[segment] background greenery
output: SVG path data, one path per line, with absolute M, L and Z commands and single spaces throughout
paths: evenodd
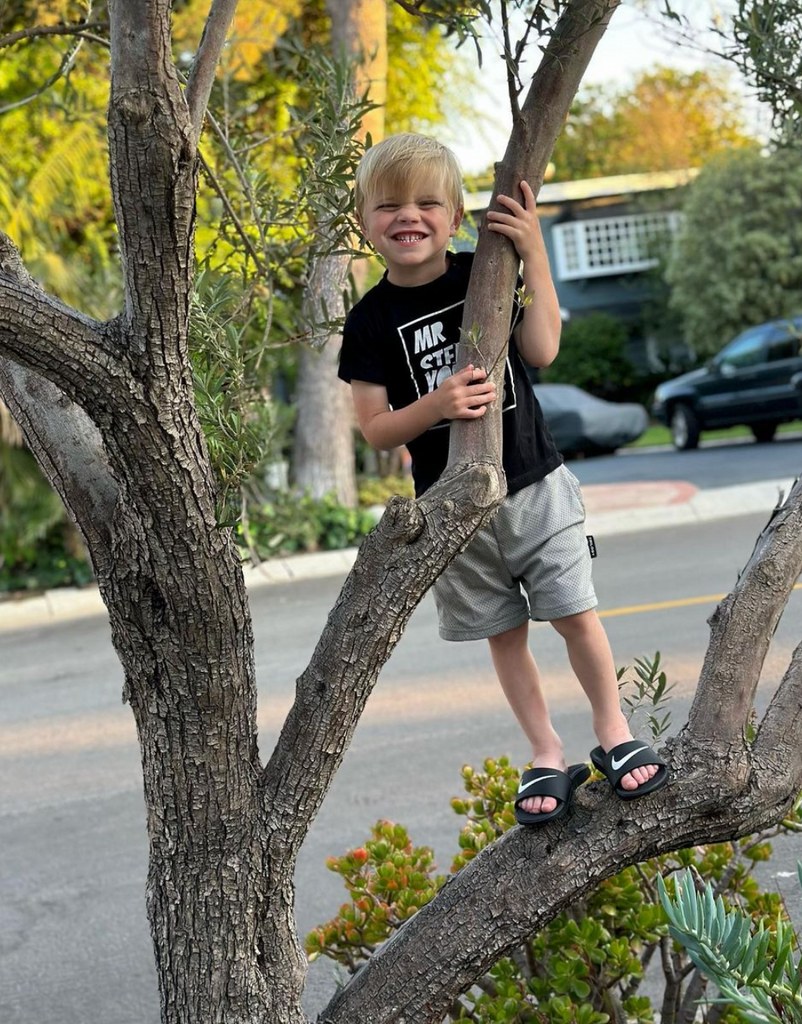
M 198 406 L 220 487 L 219 522 L 236 528 L 246 558 L 354 543 L 369 526 L 359 509 L 340 510 L 333 501 L 289 493 L 279 484 L 291 451 L 298 352 L 311 330 L 299 317 L 307 270 L 320 245 L 315 224 L 331 215 L 343 240 L 353 228 L 349 201 L 350 173 L 360 148 L 351 141 L 364 108 L 346 97 L 346 74 L 328 57 L 329 25 L 324 2 L 239 0 L 232 45 L 226 49 L 212 100 L 210 126 L 204 136 L 197 237 L 199 269 L 190 340 Z M 755 6 L 739 0 L 730 44 L 738 68 L 752 76 L 776 116 L 775 142 L 759 149 L 749 137 L 731 80 L 722 72 L 654 68 L 623 86 L 582 88 L 553 154 L 557 180 L 696 165 L 703 171 L 687 191 L 683 228 L 673 256 L 655 278 L 655 300 L 634 328 L 601 313 L 571 320 L 564 329 L 561 356 L 542 378 L 576 384 L 604 398 L 648 402 L 655 384 L 682 369 L 667 352 L 663 369 L 647 372 L 630 361 L 632 332 L 683 339 L 700 362 L 745 326 L 800 309 L 802 266 L 802 166 L 798 146 L 799 99 L 793 89 L 793 35 L 777 26 L 796 23 L 790 5 L 780 4 L 782 20 L 748 20 Z M 0 216 L 34 275 L 53 293 L 99 319 L 113 315 L 120 303 L 118 256 L 108 183 L 104 128 L 107 82 L 102 5 L 92 39 L 52 36 L 3 46 L 0 79 L 3 161 L 0 170 Z M 388 132 L 410 129 L 433 132 L 455 118 L 481 131 L 467 103 L 482 83 L 470 45 L 457 49 L 453 43 L 468 37 L 471 5 L 430 3 L 435 14 L 449 8 L 449 35 L 431 20 L 415 18 L 388 0 Z M 18 439 L 0 435 L 0 590 L 82 582 L 91 577 L 75 533 Z M 0 9 L 0 37 L 31 24 L 51 26 L 85 16 L 85 5 L 74 0 L 14 0 Z M 397 458 L 377 458 L 357 445 L 358 465 L 364 474 L 360 507 L 383 504 L 392 490 L 410 490 Z M 185 71 L 209 6 L 200 0 L 174 4 L 174 53 Z M 666 436 L 653 427 L 640 443 L 660 443 Z

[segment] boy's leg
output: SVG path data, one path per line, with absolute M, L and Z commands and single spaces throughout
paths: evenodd
M 594 609 L 576 614 L 552 620 L 551 624 L 564 639 L 570 663 L 591 704 L 594 731 L 604 751 L 633 738 L 626 718 L 621 709 L 614 661 L 606 633 Z M 634 770 L 623 777 L 620 784 L 623 789 L 634 790 L 654 776 L 659 768 L 655 765 L 647 765 Z
M 528 643 L 529 621 L 487 639 L 497 675 L 508 702 L 532 747 L 533 766 L 566 769 L 562 742 L 552 726 L 537 666 Z M 534 797 L 521 802 L 522 809 L 533 814 L 550 812 L 556 808 L 558 802 L 552 797 Z

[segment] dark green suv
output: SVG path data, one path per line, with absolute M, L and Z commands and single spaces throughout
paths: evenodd
M 773 321 L 749 328 L 730 342 L 705 366 L 664 383 L 657 388 L 652 407 L 652 415 L 670 427 L 675 448 L 682 450 L 697 448 L 702 430 L 745 424 L 750 427 L 757 442 L 771 441 L 780 423 L 802 418 L 802 356 L 799 351 L 802 340 L 802 316 Z

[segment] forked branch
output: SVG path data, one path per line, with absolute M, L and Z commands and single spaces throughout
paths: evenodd
M 792 589 L 802 570 L 802 482 L 798 482 L 759 538 L 755 550 L 732 592 L 719 606 L 711 618 L 711 637 L 702 673 L 706 685 L 697 692 L 689 715 L 688 740 L 706 745 L 712 744 L 721 750 L 743 746 L 756 688 L 769 646 Z
M 206 110 L 213 85 L 217 67 L 237 5 L 237 0 L 213 0 L 203 33 L 190 74 L 186 92 L 186 98 L 194 133 L 194 140 L 196 147 L 200 137 Z

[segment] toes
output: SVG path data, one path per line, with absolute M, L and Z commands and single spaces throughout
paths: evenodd
M 523 801 L 520 806 L 525 812 L 533 814 L 549 813 L 557 808 L 557 800 L 551 797 L 534 797 Z
M 641 785 L 647 782 L 654 777 L 658 770 L 658 765 L 647 765 L 635 769 L 621 778 L 620 784 L 623 789 L 630 791 L 636 790 Z

